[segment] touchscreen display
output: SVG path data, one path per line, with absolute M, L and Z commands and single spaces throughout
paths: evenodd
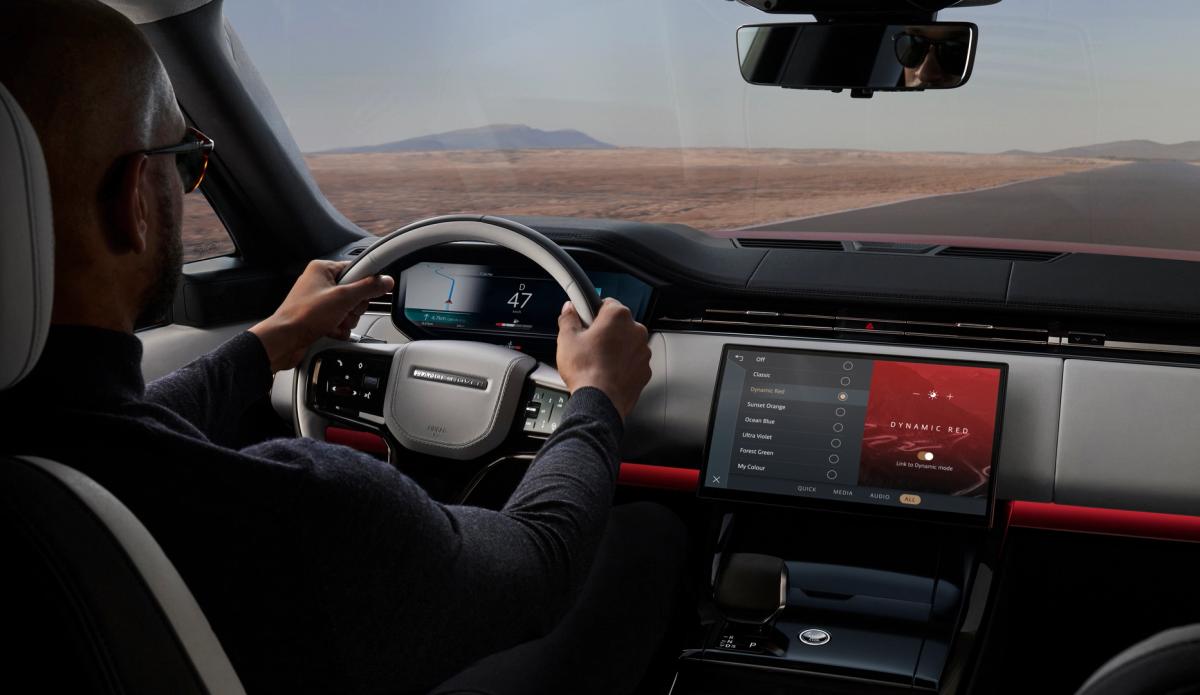
M 912 515 L 947 515 L 990 518 L 994 464 L 997 454 L 1006 364 L 947 362 L 855 354 L 725 346 L 712 418 L 702 492 L 713 497 L 736 497 L 819 506 L 862 504 L 909 510 Z

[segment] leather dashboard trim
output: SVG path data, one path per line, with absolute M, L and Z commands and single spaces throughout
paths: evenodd
M 325 440 L 329 443 L 346 446 L 363 452 L 377 454 L 388 454 L 388 447 L 384 438 L 374 433 L 333 426 L 327 426 L 325 433 Z
M 689 492 L 695 491 L 698 487 L 700 471 L 698 469 L 661 466 L 621 462 L 618 477 L 618 484 L 640 487 L 649 487 Z
M 1051 530 L 1122 536 L 1175 541 L 1200 542 L 1200 516 L 1124 510 L 1038 502 L 1012 501 L 1008 526 Z
M 618 484 L 639 487 L 645 487 L 690 492 L 697 490 L 699 480 L 699 469 L 680 468 L 621 462 L 618 477 Z M 368 453 L 385 454 L 389 451 L 385 439 L 373 433 L 334 426 L 327 426 L 325 433 L 326 442 L 345 446 Z

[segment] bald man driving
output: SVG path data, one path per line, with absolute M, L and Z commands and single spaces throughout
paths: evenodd
M 677 520 L 661 508 L 643 504 L 611 508 L 623 422 L 650 376 L 646 331 L 621 305 L 608 300 L 589 329 L 567 304 L 560 318 L 557 366 L 572 394 L 564 419 L 501 511 L 443 505 L 390 465 L 349 449 L 305 439 L 279 439 L 238 449 L 233 440 L 243 413 L 268 393 L 274 372 L 294 366 L 319 336 L 347 337 L 371 299 L 391 289 L 392 278 L 374 276 L 346 286 L 334 284 L 342 265 L 318 260 L 309 265 L 275 313 L 218 349 L 157 382 L 142 382 L 138 317 L 161 315 L 173 298 L 181 270 L 182 196 L 196 184 L 192 155 L 211 145 L 185 124 L 164 68 L 140 31 L 116 11 L 91 0 L 11 0 L 0 9 L 0 81 L 17 99 L 39 134 L 50 178 L 56 242 L 53 324 L 41 359 L 30 378 L 1 396 L 10 453 L 43 455 L 77 468 L 116 494 L 150 529 L 193 591 L 249 692 L 628 692 L 635 686 L 664 630 L 681 559 L 682 531 Z

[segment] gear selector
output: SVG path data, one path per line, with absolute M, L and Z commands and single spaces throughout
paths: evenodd
M 786 652 L 787 638 L 774 627 L 774 621 L 786 606 L 789 582 L 787 564 L 778 557 L 749 553 L 736 553 L 729 556 L 718 576 L 714 591 L 715 603 L 727 621 L 718 638 L 717 649 L 781 655 Z

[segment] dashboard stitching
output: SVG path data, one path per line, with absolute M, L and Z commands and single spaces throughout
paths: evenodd
M 745 288 L 749 288 L 761 267 L 772 251 L 767 250 L 758 261 L 747 280 L 744 286 Z
M 1006 304 L 1009 302 L 1011 294 L 1012 282 L 1012 278 L 1015 271 L 1016 265 L 1015 263 L 1010 263 L 1009 271 L 1005 287 L 1005 293 L 1004 300 Z

